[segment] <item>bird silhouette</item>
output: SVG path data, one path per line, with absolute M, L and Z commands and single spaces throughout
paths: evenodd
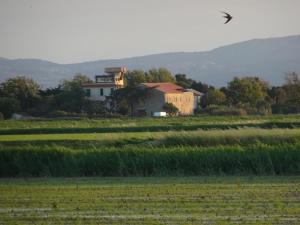
M 233 17 L 229 14 L 225 12 L 221 11 L 221 12 L 226 15 L 222 16 L 228 20 L 223 24 L 227 24 L 230 20 L 232 20 Z

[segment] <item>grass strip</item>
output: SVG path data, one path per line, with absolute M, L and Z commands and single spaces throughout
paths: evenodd
M 109 146 L 117 146 L 119 147 L 129 145 L 156 146 L 202 146 L 206 147 L 210 146 L 227 145 L 252 145 L 256 143 L 262 143 L 272 145 L 291 143 L 296 143 L 300 141 L 300 129 L 273 129 L 269 130 L 265 129 L 249 128 L 244 128 L 243 129 L 217 130 L 181 131 L 155 132 L 117 133 L 94 133 L 88 134 L 84 133 L 80 134 L 44 134 L 10 135 L 4 135 L 0 136 L 0 144 L 8 146 L 28 145 L 29 144 L 37 146 L 56 145 L 64 146 L 74 148 Z

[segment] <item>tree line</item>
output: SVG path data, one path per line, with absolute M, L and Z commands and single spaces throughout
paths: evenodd
M 80 74 L 76 74 L 71 80 L 64 80 L 56 87 L 46 89 L 42 90 L 38 83 L 32 79 L 24 76 L 16 76 L 8 79 L 4 82 L 0 84 L 0 118 L 11 118 L 13 113 L 20 113 L 40 117 L 79 116 L 93 116 L 97 117 L 121 115 L 131 115 L 133 106 L 138 101 L 143 101 L 146 96 L 146 92 L 136 87 L 141 83 L 148 82 L 158 83 L 161 82 L 172 82 L 184 88 L 191 88 L 204 94 L 201 100 L 197 113 L 217 115 L 235 115 L 258 114 L 264 115 L 269 114 L 279 114 L 300 113 L 300 79 L 296 72 L 285 73 L 285 83 L 280 86 L 271 86 L 265 81 L 258 77 L 234 77 L 226 86 L 219 88 L 191 79 L 185 74 L 178 74 L 172 75 L 171 72 L 164 68 L 154 68 L 147 71 L 139 70 L 129 71 L 125 76 L 125 87 L 117 90 L 107 99 L 107 102 L 93 101 L 87 99 L 82 84 L 92 82 L 88 76 Z M 106 107 L 109 102 L 112 107 Z

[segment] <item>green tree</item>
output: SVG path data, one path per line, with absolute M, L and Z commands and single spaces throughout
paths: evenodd
M 157 69 L 153 68 L 155 69 L 150 69 L 146 74 L 146 78 L 147 82 L 157 83 L 168 82 L 174 83 L 175 81 L 175 80 L 170 71 L 169 71 L 165 68 L 161 68 Z
M 25 112 L 28 108 L 33 107 L 36 102 L 38 101 L 39 97 L 38 93 L 40 87 L 34 80 L 30 78 L 26 78 L 25 76 L 15 76 L 17 77 L 10 78 L 3 83 L 2 83 L 0 88 L 6 97 L 11 97 L 16 99 L 20 102 L 21 110 Z
M 228 83 L 228 93 L 227 91 L 228 96 L 227 96 L 231 104 L 237 105 L 238 104 L 248 104 L 252 107 L 255 107 L 258 101 L 264 100 L 267 95 L 267 90 L 268 86 L 266 82 L 262 81 L 259 77 L 249 77 L 239 78 L 235 77 L 233 80 Z
M 218 89 L 209 89 L 207 94 L 206 97 L 206 104 L 209 105 L 224 105 L 226 102 L 226 96 L 223 92 Z
M 82 90 L 82 85 L 85 83 L 90 83 L 93 81 L 87 76 L 79 73 L 73 76 L 72 80 L 64 80 L 61 85 L 62 89 L 65 91 L 75 90 L 78 89 Z
M 209 85 L 206 84 L 201 82 L 194 82 L 191 86 L 191 88 L 200 92 L 204 94 L 205 94 L 207 93 L 209 89 Z
M 147 82 L 147 78 L 145 72 L 142 70 L 135 70 L 131 71 L 128 71 L 125 76 L 125 81 L 127 86 L 131 86 L 133 87 L 141 83 Z
M 264 115 L 268 115 L 272 114 L 271 104 L 267 101 L 261 100 L 262 101 L 258 101 L 256 104 L 256 107 L 259 114 Z
M 18 100 L 12 97 L 0 97 L 0 111 L 3 115 L 5 119 L 7 119 L 11 117 L 13 113 L 19 112 L 20 108 L 20 104 Z
M 49 88 L 45 90 L 39 90 L 39 93 L 40 99 L 34 107 L 28 110 L 28 113 L 33 116 L 45 116 L 47 115 L 51 112 L 56 111 L 60 109 L 58 104 L 57 101 L 57 96 L 63 92 L 63 91 L 60 84 L 58 87 L 53 88 Z
M 268 93 L 269 101 L 270 102 L 273 104 L 281 104 L 281 105 L 286 103 L 287 99 L 287 95 L 286 90 L 282 87 L 270 87 L 272 88 L 268 89 Z
M 72 80 L 64 80 L 61 85 L 62 89 L 62 92 L 58 94 L 55 98 L 59 108 L 66 111 L 79 113 L 83 111 L 83 107 L 85 103 L 87 100 L 85 97 L 85 92 L 82 86 L 84 83 L 88 83 L 92 82 L 89 77 L 86 76 L 81 74 L 76 74 L 73 78 Z
M 118 89 L 113 93 L 112 97 L 112 101 L 114 104 L 115 111 L 124 115 L 129 115 L 127 114 L 133 115 L 133 111 L 134 105 L 138 103 L 144 99 L 147 95 L 148 91 L 147 89 L 140 88 L 137 86 L 127 86 L 124 88 Z
M 167 114 L 172 116 L 177 115 L 177 114 L 179 111 L 179 110 L 176 106 L 171 103 L 165 103 L 163 107 L 163 108 L 166 112 Z
M 193 83 L 195 83 L 195 81 L 186 77 L 186 74 L 177 74 L 175 75 L 176 83 L 176 84 L 184 88 L 191 88 Z
M 295 106 L 300 107 L 300 81 L 297 73 L 295 72 L 291 72 L 293 73 L 287 73 L 285 77 L 286 81 L 286 82 L 283 86 L 284 91 L 285 89 L 286 96 L 286 100 L 287 104 Z
M 149 82 L 153 83 L 170 82 L 174 83 L 175 81 L 174 77 L 172 76 L 171 72 L 164 68 L 158 68 L 160 69 L 153 68 L 146 72 L 142 70 L 135 70 L 127 72 L 125 78 L 125 82 L 126 86 L 129 86 L 134 87 L 142 83 Z
M 97 116 L 102 115 L 106 112 L 104 102 L 100 101 L 96 101 L 86 100 L 84 103 L 83 107 L 83 111 L 89 115 L 90 116 Z

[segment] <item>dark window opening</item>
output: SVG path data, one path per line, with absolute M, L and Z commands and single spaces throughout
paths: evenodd
M 85 91 L 86 97 L 90 97 L 91 95 L 91 90 L 90 89 L 86 89 Z

